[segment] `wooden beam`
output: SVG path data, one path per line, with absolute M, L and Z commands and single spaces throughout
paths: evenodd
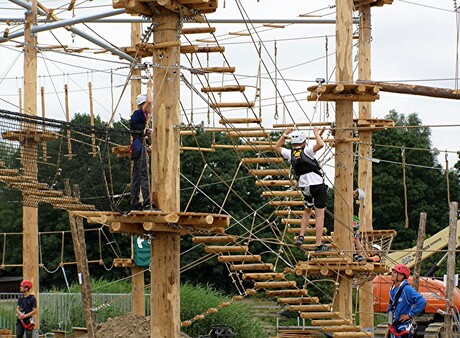
M 366 81 L 362 80 L 358 82 L 361 83 L 374 85 L 380 87 L 381 91 L 388 92 L 404 94 L 424 96 L 451 99 L 460 100 L 460 90 L 451 89 L 445 88 L 433 87 L 417 85 L 412 85 L 400 83 L 393 83 L 373 81 Z

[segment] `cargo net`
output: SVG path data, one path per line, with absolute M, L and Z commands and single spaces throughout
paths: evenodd
M 34 207 L 41 203 L 47 203 L 57 209 L 72 210 L 106 210 L 129 211 L 130 204 L 129 199 L 130 165 L 129 157 L 118 157 L 110 153 L 113 147 L 127 146 L 130 141 L 129 129 L 125 127 L 126 120 L 115 123 L 113 128 L 106 128 L 97 116 L 94 124 L 98 127 L 91 126 L 91 119 L 89 115 L 77 114 L 71 122 L 66 122 L 21 114 L 0 109 L 0 189 L 1 198 L 12 203 L 21 203 L 25 206 Z

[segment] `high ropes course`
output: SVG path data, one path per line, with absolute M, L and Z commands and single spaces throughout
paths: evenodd
M 217 1 L 137 1 L 113 0 L 114 10 L 139 15 L 149 25 L 142 32 L 139 23 L 132 24 L 132 46 L 116 48 L 102 39 L 91 40 L 105 51 L 126 60 L 120 68 L 102 71 L 113 79 L 114 73 L 123 69 L 125 78 L 118 89 L 120 96 L 114 97 L 109 122 L 100 121 L 93 108 L 94 96 L 92 82 L 84 89 L 66 73 L 63 91 L 59 91 L 51 73 L 45 76 L 51 82 L 65 117 L 65 122 L 45 117 L 48 109 L 43 86 L 41 90 L 41 118 L 29 110 L 21 91 L 19 105 L 1 98 L 17 110 L 0 110 L 0 176 L 2 199 L 17 202 L 30 209 L 43 205 L 69 212 L 71 226 L 85 219 L 86 232 L 95 232 L 99 250 L 86 263 L 97 263 L 109 270 L 112 266 L 133 268 L 133 276 L 144 271 L 135 269 L 131 254 L 112 244 L 118 234 L 145 236 L 153 241 L 152 257 L 165 256 L 170 260 L 154 259 L 152 273 L 160 269 L 166 278 L 174 274 L 180 236 L 190 236 L 192 245 L 182 255 L 198 250 L 203 253 L 201 257 L 180 267 L 179 271 L 198 269 L 203 262 L 217 259 L 225 268 L 236 290 L 233 302 L 260 292 L 310 322 L 309 328 L 287 329 L 279 332 L 278 338 L 319 336 L 322 332 L 337 337 L 371 337 L 371 333 L 347 304 L 344 286 L 358 288 L 361 297 L 370 299 L 371 315 L 373 294 L 369 282 L 379 275 L 387 273 L 395 262 L 388 256 L 396 230 L 373 230 L 371 215 L 363 206 L 371 204 L 370 193 L 360 204 L 360 217 L 363 221 L 362 242 L 366 253 L 376 244 L 381 248 L 379 262 L 358 262 L 353 259 L 351 211 L 353 207 L 352 182 L 337 182 L 338 170 L 351 178 L 354 167 L 359 164 L 358 185 L 366 191 L 372 192 L 372 147 L 383 145 L 372 145 L 372 133 L 396 127 L 391 120 L 372 118 L 370 104 L 379 99 L 380 91 L 404 92 L 411 88 L 371 82 L 364 60 L 358 76 L 361 81 L 353 82 L 353 73 L 338 67 L 308 88 L 311 110 L 305 108 L 299 97 L 290 87 L 277 63 L 277 53 L 272 57 L 258 34 L 264 30 L 280 29 L 277 25 L 254 26 L 240 2 L 236 2 L 246 29 L 232 35 L 247 35 L 258 56 L 257 74 L 249 79 L 240 76 L 226 55 L 226 48 L 219 42 L 233 37 L 219 36 L 207 16 L 217 10 Z M 323 241 L 334 250 L 314 253 L 314 214 L 309 223 L 304 244 L 298 249 L 294 244 L 303 213 L 303 199 L 290 165 L 274 150 L 278 138 L 289 126 L 308 133 L 314 127 L 319 127 L 326 146 L 318 159 L 323 168 L 335 166 L 335 179 L 326 172 L 325 183 L 334 188 L 336 208 L 328 213 L 334 223 L 334 230 L 324 234 Z M 123 94 L 131 88 L 131 98 L 140 93 L 142 83 L 153 81 L 155 95 L 152 117 L 148 125 L 153 131 L 150 190 L 160 211 L 136 211 L 129 208 L 130 161 L 129 156 L 129 120 L 116 120 Z M 52 274 L 67 264 L 79 264 L 63 254 L 65 242 L 74 236 L 82 236 L 76 231 L 38 231 L 39 243 L 48 236 L 60 237 L 56 251 L 61 253 L 57 266 L 50 266 L 41 249 L 37 266 Z M 371 9 L 393 4 L 393 0 L 355 1 L 353 10 L 362 13 L 357 26 L 360 43 L 370 38 L 366 21 Z M 71 119 L 69 82 L 88 94 L 90 115 L 77 114 Z M 23 266 L 22 262 L 11 262 L 7 251 L 21 233 L 3 233 L 0 238 L 1 268 Z M 88 35 L 66 22 L 60 23 L 58 15 L 65 8 L 50 10 L 40 3 L 37 14 L 79 36 Z M 235 187 L 242 180 L 255 185 L 266 201 L 255 209 L 248 197 L 238 193 Z M 195 177 L 185 170 L 179 173 L 179 158 L 191 151 L 199 152 L 202 163 L 193 163 Z M 214 161 L 221 154 L 230 152 L 238 159 L 236 168 L 230 173 L 221 171 Z M 22 46 L 40 52 L 77 52 L 67 46 L 36 46 L 26 43 Z M 4 32 L 2 43 L 29 34 L 14 24 Z M 187 327 L 231 303 L 224 303 L 179 324 Z M 246 215 L 237 218 L 225 210 L 229 199 L 237 200 Z M 262 98 L 267 79 L 276 94 L 266 103 Z M 160 278 L 160 287 L 171 292 L 173 302 L 177 301 L 176 282 L 163 285 Z M 167 319 L 163 318 L 153 326 L 160 332 L 168 332 Z M 210 183 L 221 186 L 219 197 L 207 194 Z M 457 98 L 457 92 L 437 90 L 437 97 Z M 190 196 L 185 205 L 178 206 L 176 192 Z M 164 300 L 152 300 L 152 314 Z M 79 186 L 84 184 L 92 187 L 92 191 L 80 191 Z M 353 102 L 360 102 L 359 114 L 353 111 Z M 177 309 L 171 305 L 172 318 L 177 318 Z M 360 51 L 360 61 L 366 58 L 364 46 Z M 28 3 L 11 1 L 29 10 Z M 279 90 L 285 87 L 289 94 L 284 96 Z M 174 102 L 179 96 L 179 80 L 182 99 Z M 299 113 L 293 114 L 292 102 Z M 417 95 L 425 95 L 421 86 Z M 309 290 L 319 295 L 310 297 Z M 74 0 L 68 6 L 78 6 Z M 330 81 L 335 72 L 336 82 Z M 179 176 L 183 185 L 179 190 Z

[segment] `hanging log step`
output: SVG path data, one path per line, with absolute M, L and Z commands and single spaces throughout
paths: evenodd
M 273 264 L 269 263 L 261 263 L 259 264 L 246 264 L 232 265 L 230 268 L 231 271 L 269 271 L 273 270 Z
M 200 34 L 211 33 L 215 33 L 216 29 L 215 27 L 192 27 L 188 28 L 182 28 L 182 34 L 186 35 L 189 34 Z
M 269 205 L 276 207 L 276 206 L 291 207 L 295 206 L 296 207 L 300 207 L 304 206 L 304 202 L 302 201 L 269 201 Z
M 19 170 L 17 169 L 9 169 L 4 168 L 0 169 L 0 175 L 10 176 L 11 175 L 17 175 L 19 174 Z
M 2 137 L 6 140 L 17 141 L 21 142 L 34 141 L 38 143 L 43 142 L 50 141 L 58 139 L 59 135 L 55 133 L 47 131 L 41 131 L 34 128 L 25 128 L 24 130 L 18 131 L 7 131 L 2 133 Z
M 236 69 L 235 67 L 203 67 L 201 68 L 195 68 L 191 69 L 191 72 L 197 74 L 216 73 L 234 73 Z
M 87 211 L 96 210 L 95 206 L 91 205 L 83 204 L 51 204 L 53 208 L 57 209 L 61 209 L 69 211 Z
M 319 298 L 317 297 L 290 297 L 288 298 L 279 298 L 277 299 L 277 303 L 288 304 L 306 304 L 319 303 Z
M 254 288 L 257 289 L 275 289 L 290 288 L 294 288 L 297 286 L 295 281 L 269 281 L 265 282 L 255 282 L 254 284 Z
M 273 213 L 276 215 L 279 216 L 291 216 L 289 215 L 301 216 L 299 217 L 303 216 L 304 212 L 303 210 L 293 210 L 289 209 L 287 210 L 277 210 Z M 312 214 L 314 214 L 313 212 Z
M 330 318 L 340 318 L 341 316 L 339 312 L 301 312 L 300 315 L 301 318 L 307 319 L 311 319 Z
M 314 320 L 311 321 L 311 324 L 315 326 L 334 326 L 345 325 L 349 325 L 351 324 L 351 320 L 344 319 L 340 318 L 341 319 L 328 319 L 324 320 L 320 319 Z
M 275 149 L 274 145 L 261 145 L 251 144 L 248 144 L 244 145 L 235 145 L 234 147 L 235 151 L 252 151 L 256 152 L 271 151 L 275 151 Z
M 305 231 L 306 234 L 311 234 L 316 233 L 316 231 L 314 227 L 307 227 Z M 299 234 L 300 232 L 300 228 L 289 228 L 288 231 L 288 233 Z M 309 222 L 310 225 L 314 225 L 316 222 L 316 220 L 314 219 L 310 219 Z M 324 226 L 323 228 L 323 233 L 326 233 L 327 231 L 327 230 Z M 299 220 L 301 219 L 296 219 Z
M 227 136 L 232 138 L 243 137 L 256 137 L 267 138 L 269 137 L 269 133 L 262 130 L 246 131 L 241 131 L 235 130 L 237 131 L 231 131 L 227 132 Z
M 281 222 L 283 224 L 287 224 L 300 225 L 301 223 L 301 219 L 297 218 L 290 218 L 288 219 L 282 219 Z M 300 228 L 292 228 L 288 229 L 288 233 L 298 234 L 300 232 Z M 316 224 L 316 220 L 312 218 L 310 218 L 309 221 L 309 225 L 314 225 Z M 309 229 L 312 230 L 314 230 L 314 228 Z
M 225 47 L 221 46 L 212 46 L 208 47 L 199 47 L 197 51 L 197 53 L 224 53 L 225 51 Z
M 255 106 L 254 102 L 220 102 L 218 103 L 210 103 L 210 107 L 213 108 L 252 108 Z
M 357 332 L 338 332 L 333 334 L 333 337 L 336 338 L 346 338 L 365 337 L 372 337 L 372 332 L 366 332 L 361 331 Z
M 259 157 L 255 158 L 244 158 L 241 160 L 243 164 L 279 164 L 284 162 L 284 159 L 280 157 Z
M 295 186 L 297 185 L 297 181 L 295 180 L 260 180 L 256 181 L 256 186 L 262 186 L 266 187 L 275 186 Z
M 192 238 L 192 242 L 195 243 L 231 243 L 236 241 L 236 236 L 224 235 L 226 236 L 196 236 Z
M 288 169 L 252 169 L 248 170 L 248 174 L 251 176 L 262 176 L 260 177 L 267 176 L 289 176 L 291 172 L 291 168 L 286 168 Z
M 294 190 L 289 190 L 285 191 L 264 191 L 262 192 L 262 196 L 270 198 L 275 197 L 299 197 L 302 195 L 300 191 Z
M 315 246 L 316 245 L 310 244 L 304 244 L 300 247 L 303 249 L 309 252 L 307 253 L 310 254 L 313 252 L 314 252 Z M 317 254 L 322 255 L 331 255 L 331 251 L 324 251 L 320 253 Z M 334 248 L 332 244 L 324 244 L 328 247 L 333 249 Z
M 285 274 L 283 273 L 269 272 L 265 273 L 244 273 L 243 276 L 243 280 L 280 280 L 285 278 Z
M 247 252 L 248 250 L 248 246 L 209 246 L 205 248 L 205 252 L 210 253 L 223 253 L 242 252 Z
M 308 87 L 307 90 L 311 92 L 307 99 L 310 101 L 337 101 L 342 100 L 366 102 L 373 102 L 379 98 L 378 94 L 380 90 L 379 86 L 364 84 L 326 84 L 319 87 L 317 85 Z
M 222 263 L 225 262 L 261 262 L 262 260 L 261 256 L 259 255 L 226 255 L 224 256 L 219 256 L 217 261 Z
M 322 327 L 322 331 L 325 332 L 348 332 L 346 333 L 353 332 L 357 332 L 361 331 L 361 328 L 359 326 L 347 325 L 340 325 L 338 326 L 326 326 Z
M 274 290 L 266 291 L 265 293 L 267 297 L 271 297 L 296 296 L 301 297 L 299 296 L 304 296 L 308 295 L 308 290 L 304 289 L 296 289 L 292 290 L 286 289 L 288 290 Z
M 203 87 L 201 88 L 201 92 L 207 93 L 212 92 L 241 92 L 245 91 L 245 86 L 241 85 L 226 85 L 228 86 L 212 87 Z
M 115 268 L 116 267 L 130 267 L 128 268 L 134 267 L 134 264 L 132 259 L 130 258 L 114 258 L 113 263 Z
M 27 190 L 26 194 L 33 195 L 39 197 L 59 197 L 63 196 L 63 191 L 57 190 Z
M 305 312 L 311 312 L 330 311 L 332 305 L 328 304 L 303 304 L 301 305 L 290 305 L 289 307 L 289 311 L 296 312 L 296 311 Z

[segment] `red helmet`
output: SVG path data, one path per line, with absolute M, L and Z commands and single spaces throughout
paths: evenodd
M 28 280 L 23 280 L 20 284 L 20 286 L 26 287 L 30 289 L 32 288 L 32 282 Z
M 406 265 L 402 264 L 399 264 L 392 268 L 392 270 L 393 270 L 404 275 L 406 279 L 408 279 L 410 274 L 410 270 Z

